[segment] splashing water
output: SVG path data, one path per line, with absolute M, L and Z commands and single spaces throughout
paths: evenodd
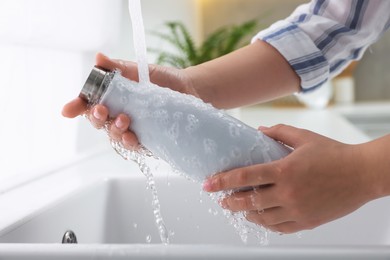
M 247 244 L 249 242 L 249 238 L 254 238 L 257 243 L 261 245 L 269 245 L 269 231 L 261 226 L 247 221 L 246 218 L 245 212 L 233 212 L 229 210 L 223 210 L 222 213 L 227 220 L 230 225 L 233 226 L 243 243 Z M 220 201 L 228 196 L 232 195 L 235 192 L 231 190 L 232 191 L 223 191 L 215 193 L 209 193 L 208 196 L 213 202 L 219 204 Z M 208 212 L 214 215 L 218 215 L 215 211 Z
M 152 193 L 152 202 L 153 212 L 155 219 L 155 223 L 157 227 L 161 240 L 163 244 L 169 244 L 169 233 L 166 227 L 162 217 L 159 199 L 154 179 L 152 172 L 149 166 L 145 162 L 145 156 L 152 156 L 150 152 L 144 148 L 141 147 L 138 151 L 133 151 L 125 149 L 122 144 L 111 139 L 111 144 L 115 151 L 126 160 L 130 160 L 135 162 L 138 164 L 139 168 L 146 178 L 147 182 L 147 187 Z
M 169 244 L 169 234 L 166 227 L 161 213 L 160 204 L 154 179 L 151 169 L 145 162 L 145 156 L 151 156 L 151 153 L 145 149 L 140 149 L 140 151 L 131 151 L 124 148 L 121 143 L 111 140 L 111 144 L 115 151 L 125 159 L 133 161 L 138 164 L 139 168 L 146 178 L 147 182 L 147 187 L 152 193 L 152 206 L 155 219 L 155 223 L 158 229 L 161 241 L 165 244 Z M 149 72 L 147 59 L 145 37 L 141 8 L 140 0 L 129 0 L 128 7 L 131 19 L 133 32 L 133 40 L 137 62 L 139 80 L 139 84 L 146 85 L 150 84 Z M 146 240 L 149 244 L 151 241 L 151 236 L 147 236 Z M 126 103 L 126 100 L 121 100 L 121 102 Z M 106 125 L 106 132 L 108 128 Z

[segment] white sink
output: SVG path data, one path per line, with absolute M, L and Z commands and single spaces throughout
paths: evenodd
M 300 259 L 307 257 L 318 259 L 333 259 L 347 256 L 351 259 L 386 259 L 390 254 L 390 206 L 390 199 L 384 199 L 372 202 L 351 215 L 311 231 L 306 231 L 298 235 L 279 235 L 271 232 L 268 246 L 259 246 L 259 241 L 253 238 L 247 245 L 243 243 L 233 227 L 229 224 L 217 205 L 201 192 L 200 185 L 187 180 L 180 176 L 164 173 L 164 166 L 155 178 L 161 204 L 161 208 L 166 226 L 173 234 L 169 245 L 161 244 L 152 212 L 150 190 L 146 190 L 146 181 L 134 164 L 124 162 L 110 151 L 88 161 L 64 170 L 44 179 L 32 183 L 3 195 L 1 199 L 14 199 L 13 204 L 19 207 L 10 208 L 0 208 L 3 216 L 19 214 L 19 218 L 0 226 L 0 259 L 22 259 L 27 256 L 31 259 L 98 259 L 102 258 L 121 259 L 125 256 L 146 259 L 208 259 Z M 74 230 L 79 244 L 60 244 L 65 230 Z M 24 189 L 36 190 L 35 194 L 30 191 L 29 198 L 20 196 Z M 34 208 L 23 212 L 24 208 Z M 43 196 L 47 200 L 42 204 Z M 71 180 L 77 177 L 78 181 Z M 116 172 L 110 172 L 110 168 Z
M 371 139 L 375 139 L 390 133 L 390 102 L 378 102 L 376 103 L 364 103 L 346 106 L 336 107 L 334 110 L 348 120 L 348 122 L 368 136 Z
M 235 230 L 227 221 L 216 204 L 208 199 L 207 194 L 201 192 L 200 184 L 191 182 L 173 174 L 164 165 L 157 170 L 156 176 L 157 189 L 160 198 L 162 214 L 167 228 L 171 233 L 169 246 L 161 244 L 152 212 L 151 201 L 151 191 L 146 189 L 146 180 L 135 164 L 124 161 L 110 150 L 56 172 L 47 174 L 40 178 L 0 193 L 0 259 L 179 259 L 390 259 L 390 198 L 380 199 L 369 203 L 350 215 L 312 230 L 290 235 L 269 234 L 269 246 L 259 245 L 259 240 L 253 238 L 245 245 Z M 333 138 L 350 143 L 359 143 L 367 141 L 367 137 L 346 121 L 344 117 L 350 111 L 260 110 L 253 109 L 243 113 L 244 120 L 254 127 L 261 120 L 263 125 L 271 125 L 277 123 L 284 123 L 310 129 Z M 74 231 L 79 244 L 61 244 L 63 234 L 68 230 Z
M 390 111 L 383 111 L 382 113 L 368 114 L 349 114 L 345 115 L 346 119 L 349 121 L 359 129 L 373 139 L 378 138 L 390 133 Z

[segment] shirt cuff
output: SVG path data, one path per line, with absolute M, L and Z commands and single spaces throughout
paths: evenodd
M 329 63 L 321 51 L 316 46 L 311 38 L 295 24 L 283 20 L 275 23 L 268 28 L 260 32 L 252 38 L 252 42 L 258 40 L 262 40 L 268 43 L 278 50 L 284 57 L 295 71 L 301 80 L 301 90 L 304 92 L 312 90 L 324 84 L 329 79 Z

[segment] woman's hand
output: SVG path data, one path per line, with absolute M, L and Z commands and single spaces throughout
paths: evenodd
M 167 87 L 180 92 L 199 96 L 191 85 L 191 81 L 183 70 L 155 65 L 149 65 L 150 75 L 151 82 L 163 87 Z M 108 119 L 108 109 L 102 105 L 96 105 L 90 109 L 88 109 L 86 102 L 78 97 L 64 106 L 62 113 L 64 117 L 72 118 L 84 114 L 86 114 L 92 124 L 96 128 L 100 128 L 104 126 Z M 121 114 L 112 120 L 113 123 L 109 125 L 109 131 L 110 137 L 116 141 L 122 142 L 125 148 L 134 149 L 138 146 L 138 140 L 135 134 L 128 130 L 132 120 L 124 114 Z M 120 69 L 123 76 L 135 81 L 138 81 L 138 72 L 136 63 L 128 61 L 118 60 L 111 59 L 104 55 L 99 53 L 96 57 L 96 64 L 99 66 L 109 70 Z
M 232 211 L 245 211 L 247 220 L 262 225 L 271 230 L 286 233 L 291 233 L 306 229 L 310 229 L 348 214 L 357 209 L 367 202 L 377 197 L 375 186 L 374 175 L 368 170 L 363 158 L 360 145 L 347 145 L 309 131 L 283 125 L 278 125 L 271 128 L 260 128 L 265 134 L 294 148 L 293 152 L 283 159 L 264 164 L 260 164 L 233 170 L 215 175 L 204 182 L 204 190 L 210 192 L 235 189 L 252 186 L 253 190 L 234 193 L 221 201 L 221 206 Z

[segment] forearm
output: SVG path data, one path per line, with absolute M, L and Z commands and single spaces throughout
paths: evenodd
M 367 175 L 369 179 L 366 185 L 372 188 L 373 199 L 374 199 L 390 195 L 390 161 L 389 157 L 390 153 L 390 134 L 385 136 L 364 144 L 360 145 L 361 154 L 363 155 L 363 165 L 361 165 L 361 169 L 365 175 Z
M 219 108 L 231 108 L 265 101 L 290 94 L 299 91 L 299 78 L 289 64 L 277 50 L 268 44 L 262 41 L 257 41 L 234 52 L 214 60 L 195 66 L 186 69 L 186 73 L 189 77 L 195 90 L 203 100 L 210 103 Z

